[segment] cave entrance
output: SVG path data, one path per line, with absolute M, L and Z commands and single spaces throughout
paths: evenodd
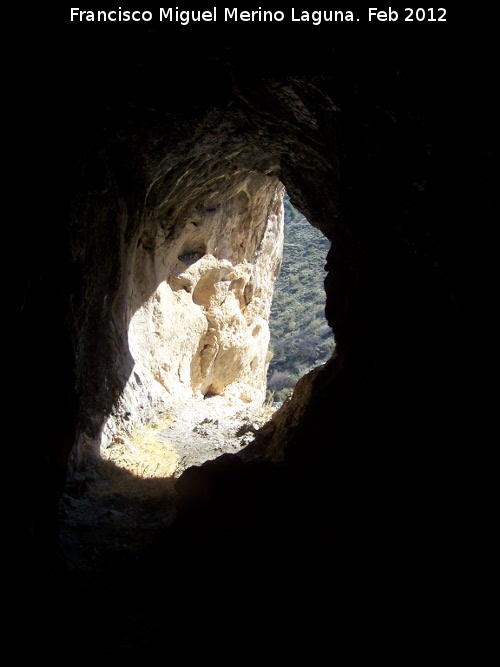
M 136 545 L 146 544 L 158 527 L 166 526 L 175 515 L 175 482 L 185 470 L 230 453 L 246 460 L 259 455 L 262 429 L 302 375 L 327 360 L 334 346 L 332 334 L 324 319 L 324 264 L 330 242 L 293 207 L 282 183 L 263 178 L 246 184 L 239 192 L 219 205 L 195 210 L 170 245 L 163 238 L 154 246 L 139 242 L 132 257 L 133 272 L 126 303 L 129 310 L 127 340 L 133 366 L 103 431 L 96 477 L 81 499 L 71 485 L 81 483 L 76 475 L 62 499 L 60 515 L 63 548 L 70 567 L 81 568 L 110 552 L 121 553 Z M 98 526 L 87 541 L 75 534 L 81 524 Z
M 293 206 L 284 185 L 278 179 L 260 176 L 248 181 L 231 197 L 214 206 L 195 208 L 170 243 L 158 242 L 153 248 L 139 240 L 134 256 L 134 276 L 129 297 L 130 313 L 127 335 L 133 366 L 125 387 L 104 430 L 101 457 L 129 467 L 135 457 L 134 474 L 177 476 L 186 468 L 246 446 L 291 393 L 298 379 L 314 368 L 323 364 L 331 355 L 336 342 L 325 318 L 324 267 L 330 241 Z M 153 453 L 153 462 L 147 464 L 148 450 Z M 167 469 L 161 459 L 171 457 Z

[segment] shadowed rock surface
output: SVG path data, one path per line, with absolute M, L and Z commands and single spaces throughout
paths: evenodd
M 32 388 L 29 413 L 37 432 L 21 435 L 23 490 L 16 508 L 12 547 L 17 573 L 15 599 L 30 651 L 63 665 L 206 665 L 273 664 L 293 659 L 319 665 L 364 638 L 390 652 L 400 646 L 420 645 L 421 611 L 431 627 L 445 617 L 439 637 L 453 644 L 449 628 L 469 617 L 468 599 L 475 587 L 466 573 L 484 538 L 476 509 L 487 489 L 477 489 L 484 458 L 476 408 L 480 346 L 470 229 L 482 230 L 491 216 L 492 119 L 487 67 L 479 72 L 467 58 L 455 23 L 422 38 L 414 26 L 389 33 L 384 29 L 362 43 L 321 28 L 314 32 L 314 48 L 288 51 L 280 39 L 284 26 L 263 27 L 264 49 L 253 30 L 188 33 L 193 39 L 166 40 L 165 31 L 96 26 L 90 32 L 54 21 L 35 40 L 44 56 L 29 63 L 29 82 L 44 81 L 42 98 L 24 89 L 16 99 L 17 122 L 23 143 L 17 173 L 30 178 L 29 195 L 21 188 L 22 218 L 15 247 L 24 249 L 13 317 L 16 362 L 11 395 L 22 398 Z M 227 454 L 182 473 L 175 486 L 176 515 L 144 551 L 126 553 L 80 579 L 71 576 L 60 550 L 58 511 L 65 486 L 80 473 L 83 484 L 103 427 L 123 393 L 134 367 L 127 318 L 151 298 L 163 278 L 153 271 L 162 247 L 178 244 L 177 260 L 189 265 L 207 250 L 212 236 L 200 236 L 200 245 L 184 247 L 181 242 L 194 213 L 215 208 L 213 227 L 228 224 L 221 211 L 245 210 L 240 192 L 273 191 L 283 183 L 295 207 L 332 242 L 325 264 L 326 317 L 337 341 L 333 359 L 298 382 L 293 397 L 271 419 L 258 457 Z M 148 273 L 144 295 L 131 289 L 132 272 Z M 256 219 L 241 215 L 233 234 L 246 233 Z M 463 328 L 472 334 L 465 349 Z M 422 630 L 424 644 L 435 635 Z

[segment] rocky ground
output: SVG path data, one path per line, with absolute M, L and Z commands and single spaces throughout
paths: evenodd
M 183 471 L 192 466 L 198 466 L 225 453 L 236 454 L 245 460 L 259 457 L 266 439 L 266 426 L 278 405 L 246 406 L 240 402 L 231 404 L 218 395 L 208 399 L 190 402 L 174 407 L 163 421 L 154 425 L 131 440 L 114 443 L 101 453 L 101 459 L 94 468 L 77 474 L 68 484 L 60 504 L 59 519 L 62 552 L 68 571 L 77 574 L 88 574 L 105 569 L 113 569 L 122 561 L 137 557 L 154 539 L 157 532 L 170 524 L 176 515 L 175 483 Z
M 325 489 L 324 476 L 316 474 L 310 485 L 303 470 L 295 471 L 268 460 L 265 455 L 280 414 L 275 414 L 277 405 L 260 407 L 224 402 L 220 396 L 175 407 L 166 418 L 128 442 L 117 440 L 105 450 L 96 466 L 71 480 L 61 501 L 59 517 L 62 554 L 65 564 L 44 597 L 51 602 L 34 611 L 33 627 L 43 630 L 35 655 L 46 655 L 52 667 L 185 667 L 283 664 L 295 660 L 300 649 L 303 664 L 320 664 L 329 647 L 320 642 L 322 637 L 330 641 L 331 627 L 338 624 L 324 608 L 338 593 L 338 579 L 344 575 L 335 558 L 342 557 L 337 516 L 319 510 Z M 313 654 L 319 640 L 320 655 Z

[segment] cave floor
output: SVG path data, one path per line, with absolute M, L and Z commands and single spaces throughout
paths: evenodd
M 318 606 L 316 597 L 336 596 L 330 573 L 330 556 L 338 558 L 337 547 L 327 545 L 336 518 L 317 517 L 311 529 L 306 521 L 311 511 L 300 480 L 291 479 L 281 467 L 268 464 L 264 456 L 272 429 L 270 419 L 278 406 L 225 406 L 213 398 L 180 407 L 164 420 L 128 443 L 120 442 L 104 451 L 97 465 L 69 483 L 59 510 L 60 546 L 65 567 L 48 593 L 49 605 L 34 609 L 34 626 L 43 632 L 36 655 L 46 654 L 54 666 L 92 667 L 187 666 L 283 664 L 303 653 L 303 664 L 319 664 L 326 648 L 317 637 L 329 638 L 323 604 Z M 178 502 L 184 493 L 175 484 L 196 472 L 206 462 L 212 471 L 205 469 L 206 479 L 220 471 L 225 477 L 221 488 L 208 504 L 187 509 Z
M 72 576 L 87 576 L 99 572 L 112 571 L 135 560 L 154 540 L 158 533 L 171 524 L 176 514 L 175 484 L 180 475 L 190 466 L 199 466 L 224 454 L 235 454 L 244 460 L 258 458 L 265 440 L 266 428 L 278 405 L 266 404 L 262 406 L 228 403 L 219 396 L 203 400 L 188 402 L 173 408 L 165 418 L 128 441 L 120 439 L 101 452 L 101 458 L 94 467 L 79 473 L 68 483 L 60 503 L 59 514 L 60 545 L 65 566 Z

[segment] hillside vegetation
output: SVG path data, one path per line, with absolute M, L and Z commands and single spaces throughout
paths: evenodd
M 322 364 L 330 357 L 335 345 L 333 334 L 326 322 L 324 314 L 325 302 L 324 285 L 326 256 L 331 243 L 291 205 L 288 195 L 285 195 L 285 217 L 283 258 L 280 273 L 275 285 L 270 320 L 272 358 L 267 375 L 267 396 L 270 401 L 282 402 L 291 394 L 298 379 L 311 369 Z

